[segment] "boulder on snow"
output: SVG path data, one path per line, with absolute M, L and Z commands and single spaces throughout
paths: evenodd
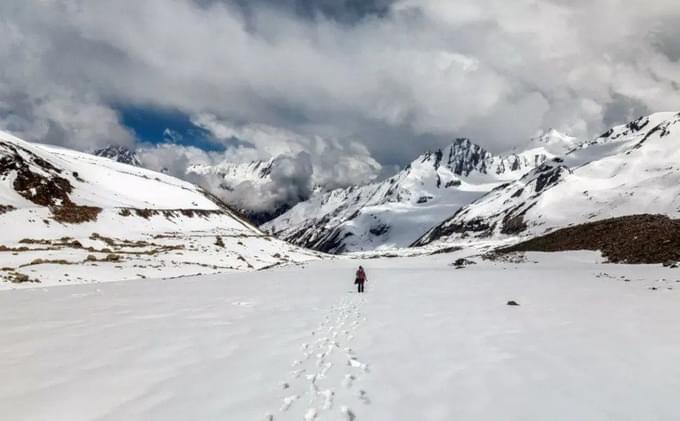
M 468 265 L 472 264 L 476 264 L 476 262 L 463 258 L 458 258 L 460 259 L 456 259 L 452 265 L 457 269 L 459 269 L 463 268 Z
M 512 300 L 511 300 L 506 303 L 509 306 L 519 306 L 519 305 L 516 301 Z

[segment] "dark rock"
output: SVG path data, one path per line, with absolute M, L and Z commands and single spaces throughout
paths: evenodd
M 519 306 L 519 305 L 516 301 L 512 300 L 511 300 L 507 302 L 507 305 L 510 306 Z
M 380 236 L 385 234 L 389 231 L 391 227 L 389 225 L 385 224 L 378 224 L 378 225 L 371 227 L 369 230 L 370 233 L 375 236 Z
M 463 258 L 459 258 L 454 261 L 453 266 L 457 269 L 463 268 L 468 265 L 475 264 L 477 264 L 475 262 L 468 259 Z
M 543 164 L 536 169 L 539 174 L 536 179 L 535 190 L 536 193 L 540 193 L 548 187 L 555 185 L 560 179 L 563 173 L 564 168 L 560 166 L 553 167 L 547 164 Z
M 429 254 L 433 255 L 450 253 L 458 251 L 462 249 L 462 247 L 452 246 L 451 247 L 447 247 L 440 249 L 434 251 Z
M 115 145 L 111 145 L 104 148 L 93 151 L 93 155 L 103 157 L 122 163 L 134 166 L 140 167 L 143 165 L 134 151 L 124 146 Z

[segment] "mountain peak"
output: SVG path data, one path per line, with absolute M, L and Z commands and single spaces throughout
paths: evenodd
M 486 173 L 489 159 L 491 158 L 491 154 L 480 146 L 474 143 L 469 138 L 457 138 L 447 151 L 446 158 L 448 167 L 457 175 L 467 176 L 472 172 L 476 170 L 482 173 Z
M 535 136 L 530 139 L 530 142 L 534 143 L 549 144 L 568 144 L 573 145 L 577 143 L 578 139 L 570 136 L 553 128 L 548 128 L 550 129 L 539 131 Z
M 114 161 L 134 166 L 141 167 L 142 164 L 136 153 L 134 151 L 127 147 L 119 145 L 110 145 L 103 148 L 95 150 L 93 153 L 93 155 L 110 159 Z

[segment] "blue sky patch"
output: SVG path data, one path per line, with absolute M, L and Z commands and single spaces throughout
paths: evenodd
M 193 146 L 208 151 L 225 151 L 225 145 L 220 141 L 214 138 L 208 131 L 193 124 L 189 116 L 179 111 L 132 107 L 124 107 L 118 109 L 123 124 L 134 131 L 138 139 L 142 142 L 154 144 L 167 143 L 173 143 L 188 146 Z

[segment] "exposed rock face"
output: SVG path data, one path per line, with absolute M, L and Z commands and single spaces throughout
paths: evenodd
M 446 165 L 452 170 L 454 174 L 459 175 L 468 176 L 471 172 L 476 171 L 483 173 L 487 173 L 487 166 L 493 158 L 491 154 L 481 147 L 472 143 L 468 138 L 458 138 L 446 151 Z M 434 154 L 440 157 L 443 155 L 441 149 Z M 435 161 L 434 168 L 436 169 L 440 163 Z
M 93 152 L 93 155 L 103 157 L 122 163 L 135 166 L 141 167 L 142 163 L 134 151 L 126 147 L 117 145 L 111 145 L 104 148 L 99 149 Z
M 73 204 L 69 196 L 73 188 L 69 179 L 63 177 L 63 171 L 26 149 L 8 142 L 0 140 L 0 177 L 7 178 L 11 176 L 14 180 L 12 184 L 14 190 L 25 199 L 42 206 L 69 205 Z

